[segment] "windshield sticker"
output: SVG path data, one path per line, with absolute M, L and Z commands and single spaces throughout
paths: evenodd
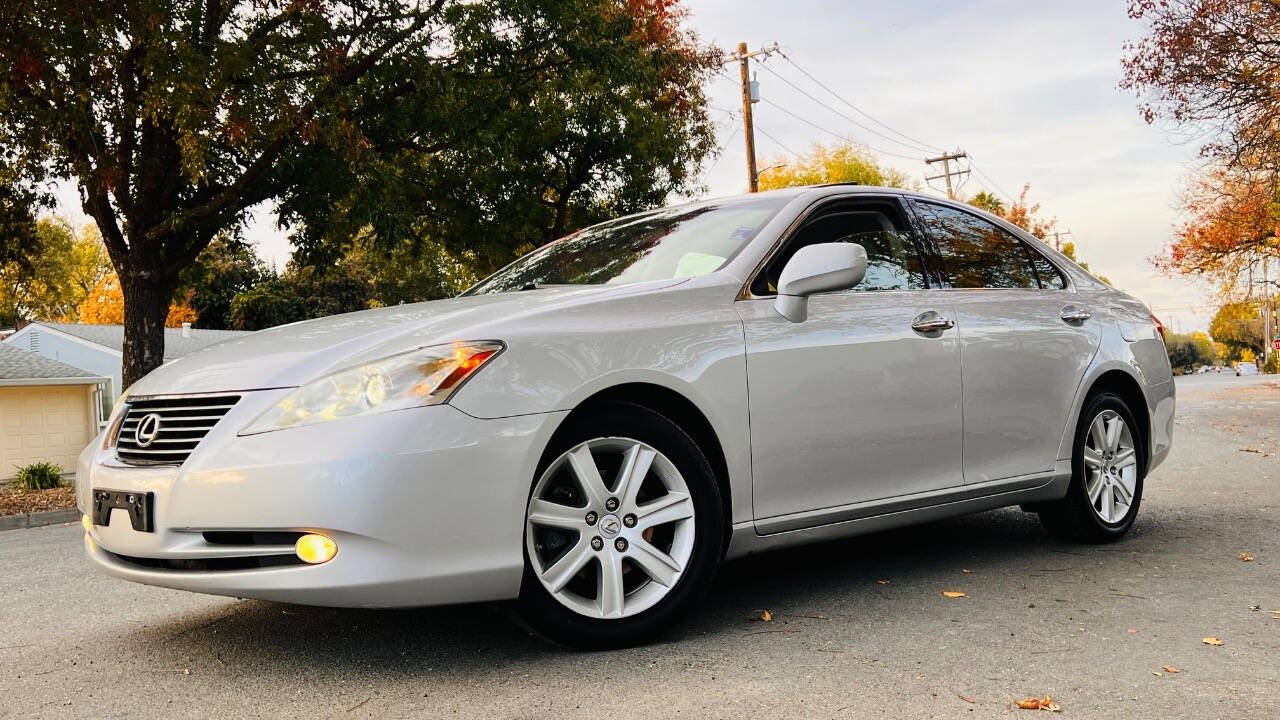
M 674 278 L 696 277 L 713 272 L 724 262 L 725 258 L 711 254 L 696 252 L 688 252 L 683 255 L 678 262 L 674 272 Z

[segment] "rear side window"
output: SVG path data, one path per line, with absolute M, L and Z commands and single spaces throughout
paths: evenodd
M 758 295 L 775 295 L 777 281 L 786 262 L 802 247 L 819 243 L 848 242 L 862 245 L 868 255 L 868 265 L 864 279 L 852 292 L 923 289 L 925 282 L 916 246 L 895 202 L 866 200 L 837 202 L 817 212 L 800 227 L 753 285 L 752 291 Z
M 1039 287 L 1028 250 L 1018 238 L 997 226 L 973 214 L 947 206 L 928 202 L 918 202 L 916 206 L 927 231 L 937 246 L 950 286 L 954 288 L 1035 288 Z

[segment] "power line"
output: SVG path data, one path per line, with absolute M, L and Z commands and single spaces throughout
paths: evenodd
M 819 130 L 847 142 L 862 145 L 873 151 L 878 153 L 908 160 L 919 161 L 920 156 L 911 156 L 882 149 L 867 145 L 857 140 L 819 125 L 766 98 L 761 98 L 761 101 L 766 103 L 786 114 Z
M 969 167 L 997 191 L 1003 195 L 1012 203 L 1016 202 L 1012 195 L 1006 192 L 979 168 L 975 164 L 971 155 L 969 156 Z
M 860 114 L 879 125 L 900 136 L 928 150 L 941 152 L 941 148 L 913 138 L 895 129 L 872 116 L 855 105 L 823 83 L 792 60 L 786 53 L 779 51 L 779 55 L 799 72 Z
M 765 63 L 761 62 L 759 65 L 784 83 L 815 103 L 865 131 L 910 149 L 928 152 L 931 148 L 925 146 L 917 147 L 885 134 L 867 126 L 819 99 L 793 83 L 772 69 Z
M 724 155 L 724 152 L 720 152 L 716 157 L 712 164 L 701 173 L 702 176 L 709 175 L 715 168 Z M 735 127 L 732 133 L 724 140 L 726 146 L 736 137 L 737 133 L 741 131 L 741 127 Z
M 763 135 L 768 138 L 785 151 L 795 157 L 799 158 L 800 154 L 791 149 L 765 130 L 756 122 L 755 129 Z
M 921 141 L 894 128 L 863 110 L 799 65 L 775 44 L 747 54 L 748 57 L 761 56 L 757 64 L 808 99 L 861 129 L 906 148 L 948 154 L 937 146 Z M 872 122 L 910 142 L 905 142 L 871 128 L 824 102 L 780 74 L 763 61 L 775 52 L 797 71 L 838 100 Z M 822 126 L 766 98 L 753 98 L 753 102 L 763 101 L 786 114 L 822 132 L 844 141 L 862 145 L 875 153 L 917 162 L 920 158 L 868 145 L 856 139 Z M 1011 203 L 1017 203 L 1016 199 L 973 163 L 973 158 L 968 156 L 968 166 L 983 182 L 1005 197 Z M 715 74 L 738 87 L 740 83 L 733 80 L 721 69 Z M 793 152 L 771 135 L 762 131 L 768 137 L 785 150 L 798 157 L 798 153 Z M 726 61 L 738 60 L 742 55 L 728 55 Z M 733 113 L 722 108 L 713 108 L 727 113 L 732 117 Z

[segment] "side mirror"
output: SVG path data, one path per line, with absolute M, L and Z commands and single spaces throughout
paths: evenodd
M 850 243 L 823 243 L 806 246 L 797 251 L 784 267 L 779 277 L 775 309 L 784 317 L 793 322 L 804 322 L 807 317 L 807 297 L 812 294 L 851 289 L 864 279 L 868 261 L 865 249 L 861 245 Z

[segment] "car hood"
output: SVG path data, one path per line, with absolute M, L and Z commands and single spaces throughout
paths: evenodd
M 665 280 L 614 286 L 568 286 L 424 302 L 332 316 L 275 327 L 218 343 L 157 368 L 129 389 L 130 396 L 242 391 L 298 386 L 342 368 L 423 346 L 462 340 L 502 340 L 500 329 L 534 314 L 540 314 L 577 304 L 658 291 L 685 282 L 681 280 Z

